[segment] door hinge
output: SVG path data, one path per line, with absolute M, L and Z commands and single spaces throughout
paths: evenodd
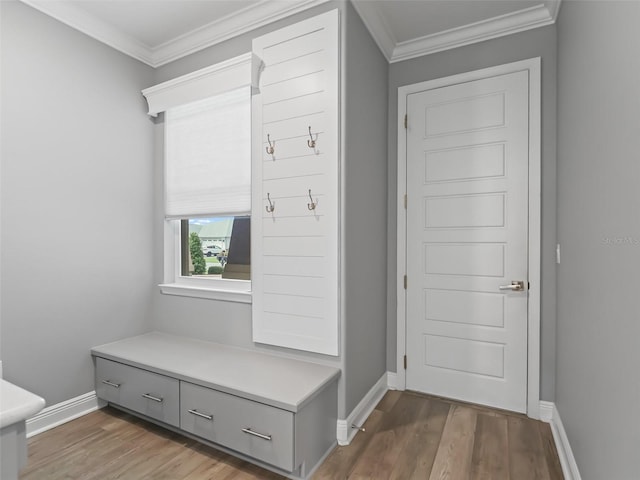
M 404 288 L 406 291 L 407 287 L 408 279 L 407 280 L 407 275 L 404 275 Z
M 407 357 L 408 356 L 404 355 L 404 368 L 406 371 L 407 367 Z
M 407 194 L 404 194 L 404 207 L 405 211 L 407 209 L 407 205 L 408 201 Z
M 404 119 L 404 128 L 407 129 L 408 127 L 408 116 L 409 115 L 405 114 Z

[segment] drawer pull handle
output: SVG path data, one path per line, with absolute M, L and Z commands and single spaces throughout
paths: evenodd
M 198 411 L 194 409 L 192 409 L 188 410 L 189 413 L 199 417 L 204 418 L 208 420 L 213 421 L 213 415 L 209 415 L 199 412 Z
M 108 380 L 103 380 L 102 383 L 113 387 L 116 388 L 120 388 L 121 384 L 114 383 Z
M 272 440 L 272 436 L 263 434 L 253 431 L 249 428 L 244 428 L 243 427 L 242 432 L 255 436 L 262 439 L 270 441 Z
M 163 402 L 163 398 L 156 397 L 150 394 L 145 393 L 141 395 L 143 396 L 142 397 L 152 400 L 156 402 L 161 403 Z

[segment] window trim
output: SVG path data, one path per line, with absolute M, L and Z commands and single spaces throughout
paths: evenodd
M 241 303 L 252 303 L 252 297 L 251 280 L 244 280 L 209 278 L 193 278 L 181 276 L 181 252 L 180 219 L 165 219 L 164 224 L 164 282 L 158 285 L 162 294 L 209 299 Z

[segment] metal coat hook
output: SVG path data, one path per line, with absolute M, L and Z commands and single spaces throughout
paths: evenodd
M 268 134 L 267 136 L 269 145 L 270 146 L 266 147 L 266 151 L 269 155 L 273 155 L 275 151 L 275 141 L 272 143 L 270 139 L 270 135 Z
M 308 192 L 309 197 L 311 201 L 312 202 L 307 204 L 309 210 L 315 210 L 315 209 L 317 205 L 317 200 L 315 203 L 311 195 L 311 189 L 309 189 Z
M 267 192 L 267 197 L 269 204 L 269 206 L 265 206 L 267 213 L 273 213 L 275 209 L 275 203 L 271 201 L 269 192 L 268 194 Z
M 308 143 L 309 148 L 315 148 L 316 144 L 316 142 L 313 138 L 313 136 L 311 132 L 311 126 L 308 127 L 309 132 L 310 140 L 307 140 L 307 145 Z

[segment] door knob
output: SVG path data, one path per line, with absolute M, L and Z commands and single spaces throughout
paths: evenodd
M 512 281 L 510 285 L 503 285 L 499 286 L 499 290 L 500 290 L 524 291 L 524 282 L 522 281 Z

